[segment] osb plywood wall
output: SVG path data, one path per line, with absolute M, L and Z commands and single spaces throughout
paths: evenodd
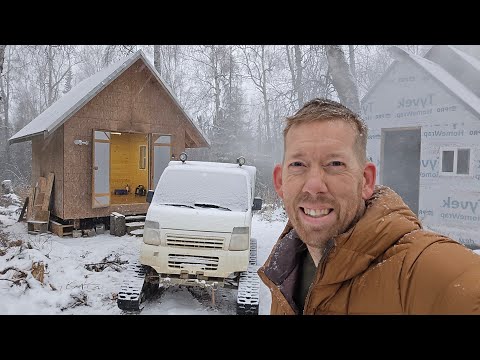
M 63 217 L 64 169 L 63 136 L 63 126 L 61 126 L 47 138 L 43 140 L 43 134 L 32 139 L 32 184 L 34 187 L 40 176 L 47 178 L 49 173 L 51 172 L 55 173 L 54 184 L 52 195 L 54 197 L 53 208 L 50 213 L 61 218 Z
M 105 208 L 92 209 L 91 203 L 92 189 L 92 136 L 93 130 L 105 130 L 123 132 L 172 134 L 172 152 L 178 154 L 184 150 L 185 138 L 185 127 L 188 126 L 184 116 L 141 60 L 139 60 L 128 69 L 82 108 L 64 124 L 65 160 L 64 201 L 64 219 L 72 219 L 109 216 L 112 211 L 116 211 L 126 214 L 145 212 L 148 208 L 148 204 L 126 205 L 118 205 Z M 89 141 L 89 145 L 73 145 L 76 139 Z
M 148 185 L 148 150 L 147 152 L 146 165 L 145 169 L 140 169 L 140 145 L 148 145 L 147 134 L 132 134 L 124 133 L 120 135 L 112 135 L 110 151 L 111 151 L 110 182 L 111 192 L 115 189 L 124 189 L 128 184 L 132 193 L 140 183 L 146 188 Z

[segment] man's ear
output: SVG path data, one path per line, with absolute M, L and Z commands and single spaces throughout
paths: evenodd
M 376 180 L 376 165 L 371 162 L 367 162 L 364 168 L 363 175 L 363 179 L 362 198 L 365 200 L 369 199 L 372 195 L 374 191 Z
M 273 172 L 273 179 L 275 190 L 279 197 L 283 199 L 282 180 L 282 166 L 281 164 L 277 164 L 274 169 Z

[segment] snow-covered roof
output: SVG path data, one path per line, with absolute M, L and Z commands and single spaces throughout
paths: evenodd
M 198 132 L 207 145 L 208 142 L 201 131 L 184 110 L 171 90 L 154 67 L 145 56 L 142 50 L 138 51 L 114 63 L 80 82 L 67 93 L 55 102 L 9 139 L 9 144 L 29 140 L 33 137 L 42 134 L 46 137 L 53 132 L 60 126 L 72 115 L 89 101 L 139 59 L 142 59 L 182 112 L 186 118 Z
M 235 211 L 246 212 L 249 208 L 250 195 L 253 199 L 252 182 L 249 171 L 255 167 L 223 166 L 220 162 L 217 166 L 209 164 L 201 164 L 187 161 L 185 164 L 171 163 L 167 166 L 162 174 L 155 191 L 155 195 L 152 200 L 152 204 L 181 204 L 196 208 L 197 203 L 210 204 L 220 206 Z M 174 211 L 177 209 L 170 209 Z
M 449 50 L 450 49 L 461 57 L 473 67 L 478 71 L 480 72 L 480 61 L 476 58 L 453 46 L 449 45 L 448 46 Z
M 398 60 L 409 60 L 421 67 L 449 91 L 480 117 L 480 98 L 478 97 L 470 90 L 439 65 L 425 58 L 408 52 L 396 46 L 392 46 L 390 50 L 393 56 Z M 467 55 L 465 53 L 461 56 Z
M 198 172 L 205 171 L 209 171 L 229 173 L 236 173 L 246 171 L 249 175 L 253 186 L 255 182 L 257 167 L 250 165 L 246 165 L 240 166 L 235 163 L 206 162 L 202 161 L 193 161 L 187 160 L 184 164 L 180 161 L 176 160 L 171 160 L 168 165 L 171 169 L 173 167 L 183 169 L 190 169 L 193 167 L 194 171 Z

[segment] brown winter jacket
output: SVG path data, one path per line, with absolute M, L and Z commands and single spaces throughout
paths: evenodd
M 387 187 L 377 186 L 373 195 L 367 202 L 367 211 L 354 227 L 329 242 L 305 301 L 303 314 L 480 314 L 480 256 L 452 239 L 423 229 L 418 219 L 397 194 Z M 300 313 L 292 298 L 298 269 L 297 259 L 305 247 L 289 222 L 265 263 L 257 272 L 272 293 L 271 314 L 291 315 Z

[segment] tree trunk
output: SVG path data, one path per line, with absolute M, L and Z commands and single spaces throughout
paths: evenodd
M 47 107 L 49 107 L 53 102 L 53 58 L 52 45 L 48 45 L 48 60 L 47 58 L 48 64 L 48 100 Z
M 3 75 L 3 71 L 6 45 L 0 45 L 0 114 L 4 113 L 3 114 L 4 127 L 6 143 L 6 148 L 8 148 L 8 141 L 7 141 L 10 136 L 9 129 L 10 131 L 9 124 L 9 98 L 10 94 L 8 77 Z M 0 116 L 0 126 L 2 126 L 1 122 L 2 118 Z M 6 91 L 4 90 L 6 86 Z
M 161 68 L 161 62 L 160 49 L 160 45 L 154 45 L 154 66 L 157 71 L 160 75 L 162 75 Z
M 297 95 L 296 93 L 296 83 L 297 85 L 296 74 L 295 69 L 293 64 L 293 60 L 291 56 L 290 51 L 289 45 L 286 45 L 286 53 L 287 61 L 289 68 L 291 76 L 292 89 L 295 95 Z M 297 100 L 298 98 L 298 96 L 297 96 Z
M 7 123 L 8 119 L 8 100 L 4 90 L 4 82 L 3 71 L 5 55 L 5 50 L 7 45 L 0 45 L 0 114 L 4 113 L 3 114 L 6 123 Z M 2 120 L 0 116 L 0 126 L 2 126 L 1 120 Z M 6 128 L 7 133 L 8 135 L 8 128 Z
M 355 80 L 356 76 L 355 59 L 355 54 L 354 47 L 353 45 L 349 45 L 349 56 L 350 70 Z
M 218 127 L 223 125 L 222 124 L 221 102 L 220 95 L 221 97 L 220 79 L 220 75 L 218 67 L 219 66 L 218 61 L 218 56 L 217 52 L 218 50 L 215 46 L 211 46 L 210 49 L 211 50 L 210 57 L 211 64 L 213 72 L 214 88 L 214 94 L 215 112 L 213 121 L 214 127 L 214 131 L 218 132 Z
M 295 54 L 295 61 L 296 75 L 297 73 L 296 79 L 296 83 L 295 85 L 297 93 L 298 105 L 299 109 L 303 104 L 304 103 L 303 82 L 303 78 L 302 59 L 302 55 L 300 47 L 300 45 L 296 45 L 294 46 Z
M 263 80 L 262 87 L 262 92 L 264 104 L 266 132 L 267 140 L 267 148 L 270 153 L 272 149 L 271 145 L 272 141 L 270 126 L 269 102 L 267 92 L 267 72 L 265 54 L 265 45 L 261 45 L 261 58 L 262 76 Z
M 9 111 L 9 97 L 8 82 L 4 81 L 7 77 L 3 75 L 3 71 L 5 55 L 5 50 L 7 45 L 0 45 L 0 116 L 0 129 L 3 130 L 4 138 L 4 148 L 0 153 L 3 153 L 3 161 L 4 166 L 2 170 L 4 173 L 6 169 L 5 165 L 8 165 L 10 162 L 10 153 L 9 149 L 8 140 L 10 136 Z M 7 86 L 7 92 L 5 92 L 5 86 Z
M 262 148 L 262 142 L 263 144 L 262 137 L 262 122 L 261 115 L 260 113 L 258 117 L 257 130 L 257 152 L 259 153 L 261 153 L 265 150 L 263 149 Z
M 341 103 L 348 107 L 354 112 L 359 113 L 360 111 L 360 104 L 357 85 L 353 76 L 350 71 L 348 62 L 343 51 L 339 45 L 326 45 L 326 52 L 328 61 L 329 69 L 333 84 L 338 94 Z
M 291 76 L 292 84 L 292 89 L 295 95 L 298 107 L 299 109 L 303 104 L 304 100 L 303 81 L 303 70 L 301 61 L 302 55 L 301 50 L 299 45 L 294 45 L 294 61 L 290 53 L 290 49 L 288 45 L 286 45 L 286 52 L 287 60 Z
M 5 49 L 7 45 L 0 45 L 0 77 L 3 72 L 4 55 Z

